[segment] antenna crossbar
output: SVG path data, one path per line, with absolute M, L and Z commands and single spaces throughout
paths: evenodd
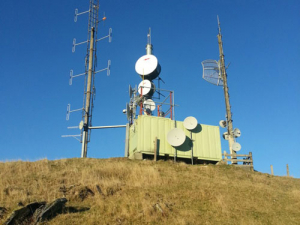
M 67 107 L 67 111 L 66 120 L 69 120 L 70 114 L 70 113 L 83 110 L 83 108 L 72 110 L 71 109 L 71 104 L 68 104 Z
M 112 40 L 112 28 L 109 29 L 109 34 L 108 35 L 96 40 L 96 42 L 100 41 L 104 39 L 109 38 L 109 44 Z
M 78 138 L 76 137 L 81 137 L 81 134 L 77 135 L 62 135 L 61 137 L 65 138 L 68 137 L 72 137 L 79 141 L 80 142 L 82 141 Z
M 111 75 L 110 74 L 110 70 L 111 62 L 112 61 L 108 60 L 108 64 L 106 68 L 93 72 L 96 73 L 94 74 L 107 70 L 107 76 Z
M 82 44 L 90 42 L 89 41 L 89 40 L 78 43 L 76 43 L 76 38 L 74 38 L 73 41 L 72 51 L 74 54 L 75 50 L 75 47 Z

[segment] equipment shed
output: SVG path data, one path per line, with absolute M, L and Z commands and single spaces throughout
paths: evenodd
M 157 157 L 174 157 L 187 160 L 193 158 L 196 163 L 201 161 L 215 163 L 221 160 L 222 158 L 220 135 L 219 126 L 214 126 L 201 124 L 197 124 L 197 126 L 192 132 L 186 129 L 182 121 L 175 121 L 168 118 L 152 116 L 140 115 L 138 117 L 132 125 L 127 127 L 127 134 L 128 140 L 126 155 L 132 159 L 142 159 L 148 156 L 153 156 L 156 148 Z M 180 147 L 174 147 L 169 144 L 167 140 L 167 133 L 174 128 L 178 128 L 183 130 L 186 137 L 185 141 Z M 157 137 L 157 146 L 155 146 L 154 142 Z

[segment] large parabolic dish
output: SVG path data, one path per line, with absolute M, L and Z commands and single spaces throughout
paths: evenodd
M 138 87 L 138 90 L 139 94 L 144 95 L 142 96 L 147 96 L 152 97 L 152 95 L 153 95 L 155 91 L 155 87 L 154 83 L 150 82 L 152 81 L 146 80 L 142 80 L 144 81 L 141 81 Z
M 135 65 L 135 69 L 138 74 L 143 78 L 151 81 L 152 80 L 159 76 L 159 75 L 161 71 L 161 67 L 157 59 L 154 55 L 144 55 L 138 59 Z
M 186 135 L 185 135 L 184 131 L 178 128 L 174 128 L 168 132 L 167 136 L 167 140 L 169 144 L 175 147 L 179 147 L 180 146 L 184 143 L 186 139 Z

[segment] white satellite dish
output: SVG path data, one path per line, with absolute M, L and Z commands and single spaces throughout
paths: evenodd
M 225 128 L 227 124 L 225 120 L 221 120 L 219 123 L 220 127 Z
M 223 137 L 225 140 L 229 140 L 229 136 L 228 132 L 224 132 L 223 135 Z
M 237 128 L 236 127 L 233 131 L 234 138 L 235 136 L 236 138 L 241 136 L 241 131 Z
M 215 85 L 219 86 L 223 86 L 223 80 L 221 74 L 220 67 L 219 63 L 215 60 L 205 60 L 202 62 L 203 70 L 203 79 Z
M 82 121 L 80 121 L 79 125 L 79 129 L 82 130 L 84 125 L 84 122 Z
M 241 145 L 238 143 L 236 142 L 232 144 L 232 150 L 235 151 L 240 151 L 241 149 Z
M 144 55 L 138 59 L 135 65 L 135 69 L 138 74 L 143 78 L 144 76 L 144 79 L 152 80 L 159 76 L 159 75 L 161 71 L 161 67 L 157 59 L 154 55 Z
M 186 118 L 185 119 L 183 123 L 184 127 L 188 130 L 192 130 L 196 128 L 198 124 L 198 122 L 196 118 L 191 116 Z
M 146 109 L 153 111 L 154 111 L 156 107 L 155 103 L 152 99 L 148 99 L 144 101 L 143 105 L 145 110 L 148 110 Z
M 186 135 L 185 135 L 184 131 L 178 128 L 173 128 L 175 129 L 170 130 L 167 135 L 167 140 L 169 144 L 175 147 L 179 147 L 180 146 L 184 143 L 186 139 Z
M 141 81 L 138 87 L 138 92 L 140 95 L 147 96 L 151 97 L 154 93 L 155 91 L 155 87 L 154 83 L 150 82 L 152 81 L 146 80 L 142 80 L 144 81 Z

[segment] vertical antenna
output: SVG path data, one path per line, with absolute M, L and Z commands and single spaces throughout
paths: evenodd
M 218 24 L 218 28 L 219 32 L 217 36 L 218 38 L 219 50 L 220 58 L 220 62 L 219 60 L 220 66 L 221 74 L 223 81 L 223 87 L 225 100 L 226 110 L 227 127 L 229 139 L 228 140 L 229 144 L 230 154 L 236 154 L 236 152 L 232 150 L 232 146 L 234 142 L 233 128 L 232 121 L 232 117 L 231 108 L 229 100 L 228 86 L 227 83 L 227 76 L 226 72 L 224 55 L 223 51 L 223 47 L 220 23 L 219 18 L 217 15 Z
M 221 35 L 221 29 L 220 25 L 219 16 L 217 14 L 218 27 L 219 35 Z
M 147 55 L 152 55 L 153 45 L 151 43 L 151 29 L 150 27 L 147 35 L 147 39 L 146 52 Z

